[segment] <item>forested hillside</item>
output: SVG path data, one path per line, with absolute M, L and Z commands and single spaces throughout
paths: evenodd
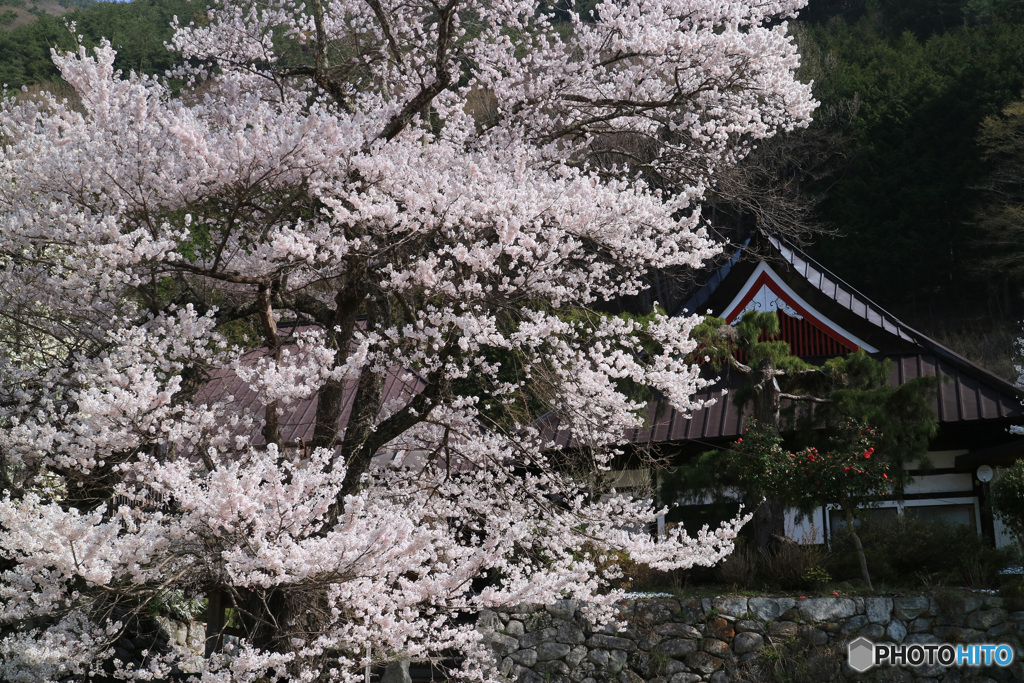
M 722 194 L 711 213 L 724 235 L 736 237 L 758 221 L 774 229 L 791 229 L 806 236 L 811 253 L 846 280 L 913 325 L 1008 377 L 1016 377 L 1010 356 L 1024 310 L 1024 241 L 1024 195 L 1019 172 L 1024 163 L 1024 3 L 1014 0 L 811 0 L 796 28 L 804 58 L 803 78 L 814 80 L 815 95 L 823 103 L 811 128 L 774 141 L 756 153 L 738 177 L 723 179 Z M 159 75 L 175 61 L 164 47 L 173 17 L 203 19 L 205 3 L 182 0 L 136 0 L 127 4 L 103 3 L 70 10 L 66 17 L 40 16 L 35 22 L 0 34 L 0 81 L 12 87 L 50 82 L 57 77 L 48 56 L 51 46 L 70 48 L 74 41 L 64 23 L 72 19 L 87 45 L 106 35 L 119 51 L 118 66 Z
M 1020 100 L 1024 86 L 1024 4 L 1013 0 L 887 0 L 883 2 L 813 0 L 805 15 L 804 51 L 809 67 L 817 70 L 816 94 L 826 109 L 844 104 L 852 111 L 842 166 L 807 187 L 819 202 L 814 216 L 840 234 L 834 239 L 820 239 L 811 251 L 840 275 L 913 324 L 969 354 L 988 353 L 990 363 L 1009 353 L 1008 341 L 1016 332 L 1022 311 L 1022 268 L 1010 266 L 1021 253 L 1021 242 L 1007 238 L 1007 222 L 993 223 L 994 215 L 1007 216 L 1003 200 L 1014 192 L 1013 184 L 993 185 L 1009 165 L 1022 163 L 1018 113 L 1016 150 L 1006 139 L 1009 124 L 1004 111 Z M 1008 363 L 997 369 L 1013 375 Z
M 195 16 L 202 17 L 205 4 L 186 0 L 136 0 L 124 3 L 99 2 L 83 7 L 73 7 L 60 17 L 44 13 L 31 23 L 0 34 L 0 82 L 12 87 L 52 82 L 59 76 L 50 58 L 51 48 L 72 49 L 75 39 L 67 24 L 74 21 L 75 33 L 81 36 L 86 45 L 96 45 L 101 37 L 107 38 L 118 51 L 118 66 L 125 71 L 132 70 L 159 75 L 175 64 L 175 57 L 163 45 L 172 36 L 171 23 L 174 15 L 186 22 Z M 20 0 L 0 0 L 1 4 Z

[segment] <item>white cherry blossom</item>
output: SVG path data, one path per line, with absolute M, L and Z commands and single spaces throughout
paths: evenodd
M 742 519 L 691 538 L 680 530 L 656 540 L 646 529 L 663 511 L 652 503 L 597 485 L 619 456 L 624 430 L 643 427 L 643 403 L 630 388 L 658 391 L 684 413 L 705 383 L 692 361 L 694 317 L 615 317 L 601 312 L 610 300 L 639 292 L 650 268 L 700 265 L 718 249 L 701 226 L 700 201 L 719 168 L 734 163 L 761 138 L 807 123 L 816 103 L 793 74 L 799 62 L 786 22 L 802 1 L 610 0 L 562 24 L 524 0 L 272 0 L 256 4 L 218 2 L 197 24 L 180 23 L 172 45 L 183 57 L 174 81 L 116 72 L 111 45 L 53 57 L 77 97 L 9 98 L 0 109 L 0 613 L 0 678 L 21 681 L 82 679 L 91 673 L 154 681 L 177 667 L 198 681 L 357 680 L 366 664 L 459 650 L 466 679 L 493 677 L 470 616 L 487 607 L 574 597 L 597 622 L 611 619 L 619 572 L 611 550 L 662 570 L 712 564 L 729 552 Z M 201 657 L 153 650 L 143 662 L 120 662 L 114 651 L 138 614 L 172 597 L 233 599 L 240 645 Z M 572 438 L 567 448 L 544 442 L 551 421 Z

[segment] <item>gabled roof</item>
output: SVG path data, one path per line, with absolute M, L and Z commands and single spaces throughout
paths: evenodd
M 679 313 L 708 313 L 735 323 L 747 310 L 773 310 L 778 313 L 782 329 L 781 338 L 789 342 L 794 353 L 814 363 L 861 348 L 875 357 L 892 359 L 891 386 L 898 386 L 916 378 L 937 376 L 942 379 L 934 406 L 940 426 L 990 423 L 998 430 L 1022 417 L 1021 394 L 1014 385 L 973 363 L 907 325 L 794 247 L 780 239 L 759 236 L 757 246 L 748 242 L 738 248 L 695 289 Z M 695 396 L 711 404 L 689 416 L 679 413 L 659 397 L 650 402 L 647 412 L 647 427 L 623 435 L 626 443 L 650 444 L 713 441 L 734 438 L 740 434 L 748 414 L 732 400 L 741 379 L 726 372 L 717 382 Z M 548 416 L 542 436 L 562 447 L 572 446 L 569 433 L 558 428 L 557 420 Z

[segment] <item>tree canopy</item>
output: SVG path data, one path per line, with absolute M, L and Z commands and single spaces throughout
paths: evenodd
M 617 595 L 599 590 L 617 572 L 608 550 L 663 569 L 713 563 L 730 550 L 738 522 L 691 537 L 678 529 L 658 543 L 644 530 L 659 512 L 649 502 L 609 491 L 594 492 L 572 473 L 605 471 L 624 430 L 641 425 L 640 407 L 621 387 L 650 386 L 683 411 L 704 381 L 687 359 L 696 318 L 651 313 L 643 319 L 600 315 L 601 304 L 641 289 L 650 268 L 697 267 L 717 249 L 701 226 L 700 201 L 714 174 L 736 162 L 760 139 L 807 123 L 816 103 L 795 74 L 799 59 L 786 22 L 800 3 L 603 2 L 591 17 L 557 25 L 532 2 L 455 0 L 394 3 L 317 1 L 218 5 L 197 22 L 181 15 L 171 43 L 179 53 L 179 90 L 157 78 L 117 70 L 117 51 L 108 43 L 61 54 L 54 60 L 75 101 L 44 94 L 7 100 L 0 111 L 0 472 L 6 493 L 0 503 L 0 677 L 181 676 L 207 680 L 353 680 L 371 662 L 460 651 L 469 671 L 479 664 L 478 635 L 464 617 L 490 606 L 570 597 L 585 600 L 595 618 L 605 618 Z M 113 653 L 132 617 L 168 595 L 208 599 L 208 657 L 197 661 L 157 648 L 129 663 Z M 556 415 L 578 448 L 560 451 L 541 441 L 537 418 Z M 233 605 L 238 648 L 217 652 L 224 604 Z M 648 177 L 672 178 L 671 190 L 655 190 L 623 162 L 640 147 Z M 230 378 L 250 400 L 216 391 L 216 379 Z M 399 396 L 386 391 L 396 381 L 409 389 Z

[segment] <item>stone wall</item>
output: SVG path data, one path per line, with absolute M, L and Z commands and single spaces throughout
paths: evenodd
M 495 656 L 495 663 L 505 680 L 527 683 L 604 683 L 681 683 L 743 681 L 824 681 L 871 680 L 948 683 L 964 680 L 1024 680 L 1024 611 L 1007 611 L 1000 597 L 941 590 L 930 595 L 911 597 L 746 598 L 684 599 L 666 598 L 634 599 L 623 602 L 618 609 L 626 629 L 591 628 L 572 601 L 481 613 L 478 624 Z M 1016 649 L 1012 667 L 958 668 L 945 669 L 939 665 L 901 668 L 877 667 L 859 675 L 847 666 L 847 643 L 857 637 L 902 643 L 1008 643 Z

